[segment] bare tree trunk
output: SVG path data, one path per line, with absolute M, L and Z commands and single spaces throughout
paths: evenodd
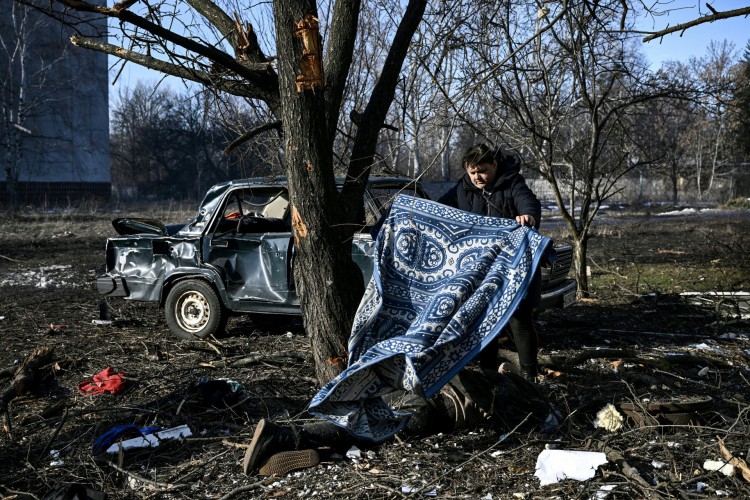
M 443 181 L 450 181 L 450 154 L 451 156 L 450 139 L 451 135 L 450 130 L 447 126 L 442 126 L 441 129 L 440 140 L 443 147 L 441 154 L 441 177 Z
M 698 201 L 702 201 L 702 184 L 701 180 L 702 170 L 702 144 L 700 144 L 696 153 L 696 182 L 698 198 Z
M 587 267 L 587 252 L 588 234 L 573 234 L 574 249 L 573 252 L 575 274 L 578 284 L 578 291 L 580 296 L 585 297 L 589 297 L 589 289 Z
M 420 151 L 420 143 L 418 135 L 418 126 L 415 130 L 415 135 L 412 144 L 411 158 L 412 168 L 411 176 L 416 178 L 420 175 L 422 170 L 421 166 Z
M 721 139 L 721 126 L 716 134 L 715 147 L 713 156 L 711 164 L 711 170 L 708 182 L 708 186 L 706 190 L 706 194 L 708 195 L 712 188 L 716 172 L 718 161 Z
M 333 142 L 328 133 L 324 92 L 296 88 L 296 80 L 303 47 L 293 35 L 296 23 L 311 15 L 317 17 L 315 0 L 274 0 L 276 32 L 279 57 L 279 76 L 285 146 L 285 161 L 293 213 L 292 222 L 300 265 L 295 266 L 295 284 L 299 293 L 306 331 L 310 337 L 316 366 L 316 374 L 321 383 L 330 380 L 345 366 L 347 353 L 345 343 L 357 305 L 364 289 L 361 274 L 351 259 L 351 239 L 344 238 L 338 222 L 342 210 L 338 202 L 333 170 Z M 327 281 L 320 281 L 321 276 L 329 277 Z

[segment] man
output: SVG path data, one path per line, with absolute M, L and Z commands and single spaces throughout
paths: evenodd
M 477 144 L 467 150 L 462 162 L 465 173 L 454 186 L 438 200 L 442 204 L 480 215 L 513 219 L 523 226 L 539 228 L 541 216 L 541 205 L 538 199 L 528 186 L 520 172 L 520 164 L 517 159 L 503 154 L 483 144 Z M 541 275 L 537 272 L 533 278 L 525 299 L 520 304 L 509 322 L 510 331 L 518 353 L 522 375 L 529 381 L 535 380 L 538 374 L 537 358 L 538 348 L 538 335 L 533 323 L 533 309 L 539 305 L 541 290 Z M 479 357 L 481 365 L 488 368 L 497 368 L 498 344 L 494 341 L 483 350 Z

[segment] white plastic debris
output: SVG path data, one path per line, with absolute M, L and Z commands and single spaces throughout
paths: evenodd
M 709 344 L 705 342 L 689 345 L 689 347 L 699 350 L 703 350 L 713 352 L 721 355 L 726 357 L 727 356 L 726 352 L 722 349 L 718 347 Z
M 61 459 L 61 455 L 59 450 L 53 450 L 50 450 L 49 454 L 52 460 L 50 462 L 50 466 L 53 467 L 61 467 L 65 465 L 65 462 Z
M 97 325 L 109 325 L 113 322 L 110 320 L 94 319 L 93 321 L 92 319 L 92 324 Z
M 358 447 L 354 446 L 352 446 L 346 453 L 346 457 L 350 459 L 361 459 L 362 455 L 361 451 Z
M 700 377 L 704 377 L 708 375 L 709 371 L 709 367 L 707 366 L 705 367 L 704 367 L 698 371 L 698 376 Z
M 583 481 L 593 478 L 599 466 L 607 463 L 606 454 L 599 452 L 593 452 L 562 450 L 553 450 L 545 449 L 538 456 L 535 475 L 540 481 L 541 486 L 552 484 L 565 479 L 571 479 Z
M 667 464 L 663 462 L 657 460 L 653 460 L 651 463 L 652 467 L 653 467 L 656 469 L 660 469 L 666 467 Z
M 607 404 L 604 408 L 599 411 L 594 422 L 594 427 L 603 428 L 609 432 L 613 432 L 621 428 L 624 418 L 612 404 Z
M 192 432 L 186 424 L 176 427 L 159 431 L 153 433 L 119 442 L 112 445 L 105 452 L 114 454 L 119 453 L 121 449 L 125 450 L 128 449 L 154 447 L 158 446 L 162 440 L 173 440 L 192 436 Z
M 592 499 L 597 500 L 604 500 L 609 497 L 610 492 L 612 492 L 618 485 L 601 485 L 598 490 L 594 492 Z
M 403 495 L 404 494 L 409 494 L 417 492 L 420 488 L 409 485 L 402 485 L 401 490 Z M 424 496 L 433 497 L 437 496 L 437 493 L 435 489 L 431 490 L 431 491 L 423 493 Z
M 733 476 L 735 472 L 733 465 L 726 462 L 722 460 L 706 460 L 703 465 L 703 468 L 708 471 L 718 471 L 729 477 Z

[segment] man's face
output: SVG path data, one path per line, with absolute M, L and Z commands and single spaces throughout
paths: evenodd
M 497 171 L 497 164 L 495 160 L 491 163 L 486 163 L 472 164 L 465 167 L 472 183 L 478 188 L 483 189 L 495 179 Z

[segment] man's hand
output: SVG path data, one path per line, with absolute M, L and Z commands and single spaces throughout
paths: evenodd
M 534 227 L 535 227 L 536 223 L 536 222 L 533 216 L 529 215 L 521 215 L 515 217 L 516 221 L 523 226 Z

